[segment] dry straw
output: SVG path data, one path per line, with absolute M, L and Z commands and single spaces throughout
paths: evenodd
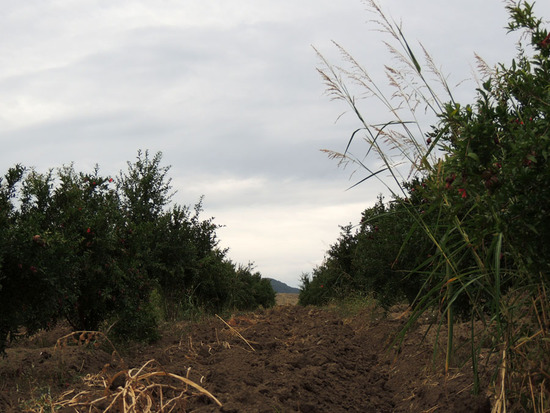
M 218 406 L 222 406 L 221 402 L 206 389 L 189 379 L 190 367 L 187 371 L 186 377 L 165 371 L 153 359 L 148 361 L 139 368 L 124 369 L 111 376 L 106 373 L 106 368 L 98 374 L 84 376 L 83 381 L 91 389 L 78 392 L 71 390 L 63 393 L 55 400 L 48 400 L 47 405 L 41 404 L 24 411 L 31 413 L 43 413 L 45 408 L 51 411 L 57 411 L 61 409 L 71 408 L 76 412 L 86 412 L 90 413 L 103 412 L 142 413 L 185 411 L 189 398 L 199 396 L 205 396 Z M 94 331 L 78 331 L 66 335 L 57 340 L 54 350 L 65 348 L 70 345 L 93 345 L 96 349 L 105 341 L 109 343 L 113 350 L 113 355 L 117 355 L 124 366 L 124 363 L 112 343 L 103 333 Z
M 253 346 L 234 328 L 224 320 L 218 315 L 215 316 L 220 319 L 230 330 L 240 338 L 249 346 L 251 350 L 255 352 L 255 350 Z
M 64 408 L 73 408 L 75 412 L 87 412 L 92 413 L 101 412 L 143 413 L 183 411 L 189 397 L 204 395 L 221 407 L 222 403 L 208 391 L 201 386 L 185 377 L 164 371 L 158 367 L 153 367 L 155 360 L 150 360 L 138 369 L 122 370 L 107 380 L 102 374 L 86 376 L 84 380 L 93 390 L 82 391 L 75 395 L 73 390 L 63 393 L 57 401 L 51 403 L 48 407 L 55 411 Z M 39 413 L 44 412 L 43 407 L 27 410 L 28 412 Z

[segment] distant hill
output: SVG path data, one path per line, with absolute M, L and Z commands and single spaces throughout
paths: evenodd
M 275 279 L 267 278 L 270 282 L 272 287 L 276 293 L 295 293 L 297 294 L 301 291 L 297 288 L 291 287 L 284 283 Z

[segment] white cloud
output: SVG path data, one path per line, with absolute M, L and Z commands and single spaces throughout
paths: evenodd
M 309 272 L 323 261 L 325 251 L 336 241 L 340 231 L 339 226 L 352 222 L 356 224 L 360 218 L 360 214 L 365 208 L 365 202 L 361 201 L 353 203 L 330 205 L 320 202 L 316 204 L 314 198 L 310 204 L 280 205 L 250 205 L 231 210 L 220 210 L 215 221 L 227 225 L 219 230 L 222 246 L 230 248 L 229 255 L 234 261 L 244 263 L 252 260 L 264 276 L 280 279 L 290 285 L 297 286 L 302 273 Z
M 374 180 L 345 193 L 345 189 L 363 176 L 361 170 L 349 180 L 352 169 L 343 171 L 318 150 L 324 148 L 343 151 L 352 131 L 358 126 L 352 113 L 333 123 L 346 108 L 342 102 L 330 102 L 315 68 L 319 61 L 310 45 L 316 46 L 332 63 L 343 63 L 331 40 L 339 41 L 385 87 L 384 64 L 394 64 L 381 42 L 384 37 L 365 22 L 373 17 L 364 11 L 366 4 L 358 0 L 306 0 L 300 1 L 234 0 L 142 0 L 127 2 L 116 0 L 31 0 L 23 2 L 4 2 L 0 22 L 0 139 L 0 165 L 4 171 L 17 162 L 43 170 L 75 161 L 75 168 L 89 172 L 97 162 L 105 174 L 117 174 L 140 148 L 163 152 L 166 163 L 173 166 L 171 173 L 179 204 L 191 204 L 205 194 L 205 216 L 216 216 L 216 222 L 227 226 L 220 230 L 222 244 L 231 248 L 230 256 L 238 262 L 255 261 L 259 271 L 297 285 L 299 274 L 319 264 L 327 247 L 337 239 L 339 226 L 358 220 L 360 214 L 384 188 Z M 505 35 L 506 14 L 502 0 L 430 1 L 388 0 L 380 2 L 396 20 L 400 20 L 414 50 L 420 52 L 416 41 L 421 41 L 450 77 L 451 86 L 469 77 L 475 50 L 491 64 L 508 61 L 515 53 L 515 36 Z M 368 122 L 388 121 L 390 115 L 373 100 L 359 102 Z M 476 85 L 471 83 L 455 92 L 459 101 L 469 101 Z M 550 4 L 540 2 L 534 6 L 543 15 L 550 16 Z M 359 155 L 365 149 L 358 141 L 353 150 Z
M 175 201 L 181 204 L 196 202 L 201 195 L 205 194 L 203 218 L 214 217 L 217 224 L 224 226 L 218 230 L 222 248 L 230 247 L 229 257 L 236 262 L 245 264 L 252 260 L 263 275 L 279 279 L 291 285 L 297 286 L 302 272 L 309 272 L 323 261 L 325 251 L 335 242 L 339 234 L 341 225 L 357 224 L 364 209 L 375 202 L 377 197 L 385 189 L 380 185 L 372 182 L 356 191 L 344 191 L 341 180 L 295 180 L 263 177 L 243 178 L 210 176 L 195 177 L 192 182 L 181 180 L 174 181 L 174 188 L 185 188 L 185 192 L 176 194 Z

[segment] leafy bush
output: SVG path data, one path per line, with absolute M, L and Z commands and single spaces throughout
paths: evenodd
M 148 152 L 138 152 L 136 163 L 128 163 L 128 171 L 115 179 L 101 175 L 97 166 L 92 173 L 77 173 L 72 165 L 42 174 L 19 165 L 10 169 L 0 182 L 0 353 L 5 349 L 7 335 L 23 326 L 30 332 L 51 326 L 63 317 L 77 330 L 95 330 L 106 323 L 112 324 L 112 331 L 120 339 L 152 340 L 156 338 L 158 318 L 173 319 L 185 315 L 190 308 L 213 312 L 228 308 L 247 309 L 274 304 L 274 293 L 267 279 L 262 281 L 260 274 L 237 268 L 226 256 L 227 250 L 219 250 L 214 219 L 201 220 L 202 198 L 195 206 L 193 214 L 188 207 L 171 205 L 170 181 L 167 177 L 169 168 L 161 166 L 161 154 L 150 157 Z
M 20 325 L 25 325 L 29 332 L 45 327 L 57 317 L 58 310 L 55 285 L 44 276 L 48 258 L 55 253 L 49 246 L 43 236 L 47 221 L 40 213 L 40 208 L 49 201 L 48 177 L 33 175 L 26 183 L 24 179 L 26 171 L 21 165 L 17 165 L 7 172 L 0 184 L 0 302 L 2 306 L 0 313 L 0 352 L 4 349 L 6 338 L 11 331 L 16 331 Z M 18 210 L 14 205 L 19 193 L 24 193 L 25 203 Z M 38 195 L 33 199 L 34 191 Z
M 411 271 L 417 269 L 428 256 L 432 248 L 422 231 L 411 233 L 412 219 L 402 203 L 396 202 L 385 204 L 381 195 L 377 203 L 363 212 L 360 224 L 355 228 L 351 225 L 343 227 L 337 243 L 331 246 L 322 265 L 314 269 L 311 279 L 306 275 L 302 277 L 302 286 L 300 296 L 300 303 L 306 305 L 323 305 L 334 299 L 343 299 L 351 294 L 368 293 L 387 309 L 392 305 L 403 300 L 407 300 L 412 303 L 419 293 L 423 285 L 423 277 L 411 277 Z M 412 246 L 401 251 L 401 247 L 407 240 Z
M 367 180 L 383 172 L 390 173 L 390 182 L 384 181 L 404 214 L 396 220 L 411 225 L 408 231 L 396 223 L 395 232 L 376 247 L 361 241 L 361 232 L 344 235 L 312 279 L 304 280 L 303 299 L 323 300 L 318 287 L 345 274 L 348 288 L 366 289 L 383 298 L 408 280 L 413 280 L 408 292 L 420 291 L 414 302 L 414 310 L 405 330 L 425 311 L 435 306 L 445 315 L 448 333 L 446 370 L 451 365 L 453 352 L 453 326 L 457 309 L 484 323 L 482 331 L 472 331 L 473 384 L 476 392 L 479 382 L 477 368 L 481 346 L 489 342 L 502 358 L 499 371 L 499 395 L 495 409 L 508 405 L 514 410 L 545 411 L 550 404 L 544 377 L 549 377 L 548 343 L 544 338 L 548 333 L 548 325 L 543 321 L 549 314 L 547 292 L 549 285 L 549 220 L 547 208 L 550 204 L 549 177 L 549 133 L 550 35 L 528 2 L 508 2 L 506 7 L 510 15 L 509 31 L 523 30 L 529 48 L 518 45 L 519 55 L 508 67 L 502 64 L 490 69 L 480 58 L 483 80 L 473 104 L 461 105 L 453 98 L 446 80 L 425 50 L 426 64 L 421 65 L 399 27 L 386 18 L 377 4 L 371 0 L 370 5 L 379 17 L 378 24 L 398 43 L 389 47 L 401 67 L 386 66 L 386 72 L 395 91 L 391 99 L 385 97 L 364 68 L 343 49 L 338 46 L 350 68 L 334 67 L 320 55 L 324 67 L 319 70 L 331 96 L 346 101 L 358 117 L 361 126 L 351 135 L 344 153 L 328 151 L 330 157 L 366 168 Z M 365 88 L 366 95 L 377 98 L 394 116 L 393 120 L 368 124 L 344 80 Z M 396 253 L 384 243 L 400 242 L 398 268 L 414 270 L 408 278 L 400 279 L 386 272 L 385 253 Z M 377 156 L 377 169 L 370 170 L 371 162 L 348 152 L 352 141 L 363 132 L 368 145 L 367 154 Z M 430 132 L 416 136 L 412 125 L 422 132 L 416 110 L 419 106 L 428 109 L 440 119 Z M 449 101 L 442 100 L 424 72 L 426 68 L 439 82 Z M 398 164 L 405 159 L 413 170 L 413 179 L 400 179 L 403 170 Z M 373 215 L 382 220 L 387 211 L 373 211 Z M 366 259 L 361 266 L 350 250 Z M 370 281 L 357 284 L 364 273 Z M 408 108 L 410 113 L 405 119 L 402 108 Z M 512 371 L 522 371 L 521 375 L 507 374 Z M 416 253 L 420 261 L 411 260 Z M 364 270 L 377 268 L 372 274 Z
M 251 310 L 261 306 L 265 308 L 271 307 L 275 305 L 275 293 L 268 279 L 262 279 L 259 272 L 253 272 L 253 267 L 250 263 L 247 267 L 239 266 L 236 271 L 230 288 L 231 294 L 230 303 L 230 307 L 243 310 Z

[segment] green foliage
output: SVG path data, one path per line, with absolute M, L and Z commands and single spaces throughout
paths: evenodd
M 247 267 L 239 266 L 236 271 L 230 288 L 231 294 L 230 306 L 237 309 L 251 310 L 261 306 L 265 308 L 271 307 L 275 305 L 275 293 L 268 279 L 262 279 L 259 272 L 252 272 L 253 268 L 250 263 Z
M 135 163 L 128 162 L 128 169 L 127 173 L 121 172 L 118 179 L 118 185 L 120 189 L 122 207 L 132 222 L 137 224 L 151 222 L 160 216 L 169 202 L 173 194 L 170 193 L 171 187 L 171 179 L 167 178 L 170 167 L 161 167 L 162 154 L 159 152 L 151 159 L 147 150 L 145 153 L 138 151 L 138 155 Z
M 323 264 L 314 269 L 311 280 L 306 274 L 302 278 L 302 285 L 299 302 L 304 305 L 324 305 L 333 300 L 341 300 L 352 294 L 367 292 L 385 308 L 404 300 L 413 301 L 423 286 L 422 277 L 410 277 L 410 272 L 418 267 L 429 255 L 430 245 L 423 233 L 417 230 L 414 234 L 409 233 L 413 222 L 404 204 L 397 202 L 385 204 L 381 195 L 377 203 L 363 212 L 360 224 L 355 229 L 350 225 L 343 227 L 339 239 L 328 251 Z M 406 240 L 415 246 L 401 251 L 401 247 Z
M 201 220 L 202 199 L 195 205 L 193 213 L 186 207 L 171 204 L 170 181 L 167 177 L 169 168 L 161 166 L 161 153 L 151 158 L 148 153 L 138 152 L 136 163 L 128 163 L 128 171 L 115 180 L 101 175 L 97 166 L 92 173 L 77 173 L 71 165 L 43 174 L 18 165 L 10 169 L 0 181 L 0 352 L 4 350 L 6 337 L 24 326 L 29 333 L 50 326 L 63 317 L 77 330 L 95 330 L 107 324 L 119 340 L 136 339 L 150 341 L 157 337 L 157 324 L 161 318 L 176 319 L 196 310 L 214 312 L 227 308 L 250 309 L 274 304 L 274 294 L 268 280 L 262 280 L 259 273 L 251 274 L 250 270 L 238 269 L 217 246 L 216 226 L 211 219 Z
M 365 71 L 347 52 L 340 48 L 351 69 L 332 66 L 322 58 L 325 69 L 319 70 L 331 95 L 348 103 L 360 121 L 360 128 L 353 133 L 344 153 L 328 151 L 330 156 L 366 169 L 368 180 L 386 169 L 392 176 L 387 188 L 395 195 L 389 206 L 378 205 L 366 212 L 372 222 L 381 222 L 390 211 L 393 215 L 392 233 L 387 237 L 380 235 L 373 246 L 367 242 L 372 235 L 361 226 L 354 234 L 348 227 L 328 253 L 324 264 L 315 270 L 312 279 L 304 276 L 301 300 L 305 303 L 324 303 L 333 296 L 346 296 L 346 289 L 374 295 L 391 304 L 393 292 L 412 300 L 414 310 L 403 332 L 402 337 L 424 311 L 437 307 L 445 317 L 448 331 L 446 370 L 452 365 L 454 324 L 457 310 L 466 315 L 484 323 L 482 331 L 472 331 L 472 351 L 474 392 L 479 384 L 477 368 L 481 346 L 492 343 L 492 350 L 502 356 L 499 374 L 500 399 L 497 404 L 511 406 L 511 410 L 545 411 L 550 403 L 544 378 L 549 375 L 548 342 L 543 337 L 548 334 L 547 315 L 549 311 L 547 295 L 550 269 L 549 167 L 550 141 L 550 36 L 541 19 L 534 17 L 533 5 L 526 2 L 508 2 L 507 9 L 510 15 L 509 31 L 522 30 L 528 46 L 519 45 L 517 58 L 508 66 L 500 64 L 492 70 L 480 60 L 484 78 L 473 104 L 462 105 L 455 101 L 443 76 L 426 53 L 426 67 L 440 82 L 450 99 L 445 103 L 424 75 L 423 69 L 399 27 L 388 20 L 375 2 L 370 5 L 380 16 L 379 25 L 399 43 L 389 48 L 403 67 L 385 69 L 395 92 L 388 100 Z M 367 95 L 377 98 L 396 119 L 368 125 L 345 83 L 345 78 L 367 89 Z M 423 106 L 438 117 L 438 123 L 419 139 L 409 125 L 416 123 L 421 131 L 415 108 Z M 362 131 L 368 145 L 367 156 L 356 157 L 348 153 L 351 143 Z M 402 159 L 410 163 L 414 177 L 399 184 L 401 169 L 398 164 Z M 371 170 L 367 158 L 370 154 L 378 156 L 378 169 Z M 409 109 L 412 120 L 402 119 L 402 106 Z M 398 259 L 392 266 L 386 265 L 389 257 Z M 522 371 L 521 375 L 511 375 L 510 371 Z
M 513 19 L 509 26 L 511 30 L 526 29 L 530 32 L 535 55 L 528 58 L 523 50 L 509 68 L 499 65 L 478 91 L 478 98 L 474 105 L 447 104 L 441 116 L 440 124 L 434 132 L 441 137 L 439 143 L 448 154 L 438 167 L 441 171 L 430 176 L 431 183 L 449 202 L 461 205 L 463 210 L 473 209 L 467 224 L 478 229 L 470 241 L 478 248 L 487 248 L 492 234 L 502 234 L 505 241 L 503 254 L 515 266 L 533 274 L 550 271 L 548 238 L 550 227 L 547 204 L 550 199 L 548 157 L 550 153 L 549 120 L 550 109 L 548 104 L 550 76 L 549 44 L 542 45 L 549 33 L 541 28 L 541 20 L 533 18 L 531 5 L 525 4 L 521 7 L 509 7 Z
M 1 258 L 0 279 L 0 300 L 2 307 L 0 314 L 0 352 L 6 335 L 20 324 L 24 324 L 31 333 L 45 326 L 57 317 L 58 309 L 56 301 L 58 294 L 55 287 L 55 281 L 50 281 L 44 276 L 47 271 L 48 260 L 57 252 L 51 249 L 42 235 L 48 227 L 49 217 L 41 213 L 51 202 L 50 190 L 51 174 L 41 175 L 33 173 L 24 178 L 26 170 L 19 165 L 8 171 L 2 184 L 2 245 L 0 249 Z M 18 210 L 13 204 L 20 192 L 23 203 Z M 26 299 L 20 299 L 23 291 Z

